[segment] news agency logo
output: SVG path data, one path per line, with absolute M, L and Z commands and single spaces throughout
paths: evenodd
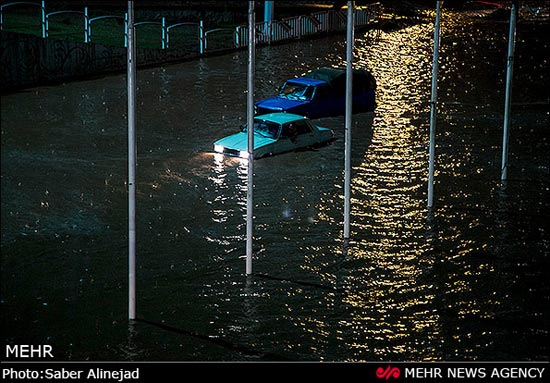
M 386 381 L 390 379 L 391 378 L 398 378 L 401 374 L 401 370 L 397 367 L 393 367 L 389 364 L 385 369 L 382 367 L 377 368 L 376 373 L 377 378 L 380 379 L 385 379 Z

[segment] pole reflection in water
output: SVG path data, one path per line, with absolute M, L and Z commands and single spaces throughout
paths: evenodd
M 527 104 L 513 107 L 518 134 L 510 139 L 510 181 L 503 196 L 499 184 L 503 92 L 494 92 L 504 78 L 507 25 L 448 11 L 443 14 L 437 143 L 437 210 L 429 214 L 425 206 L 428 151 L 430 69 L 434 12 L 421 13 L 421 22 L 383 31 L 375 42 L 369 33 L 357 32 L 354 66 L 371 70 L 378 82 L 376 112 L 354 115 L 352 128 L 351 241 L 342 249 L 344 117 L 324 118 L 313 122 L 335 130 L 336 141 L 319 149 L 289 153 L 255 161 L 254 216 L 255 274 L 247 287 L 243 272 L 247 167 L 245 161 L 212 153 L 213 141 L 236 132 L 246 119 L 246 55 L 245 51 L 138 72 L 137 83 L 139 97 L 137 203 L 139 308 L 141 318 L 205 336 L 194 338 L 154 329 L 139 321 L 129 339 L 126 323 L 126 225 L 125 80 L 123 75 L 36 89 L 1 97 L 2 141 L 2 325 L 10 330 L 3 338 L 14 344 L 52 344 L 66 359 L 257 360 L 264 355 L 294 360 L 496 360 L 547 359 L 548 280 L 547 275 L 550 240 L 545 219 L 549 214 L 548 154 L 547 71 L 542 63 L 550 50 L 535 27 L 518 23 L 515 94 Z M 258 99 L 272 95 L 283 81 L 319 66 L 341 66 L 345 61 L 345 42 L 342 35 L 257 49 L 256 90 Z M 246 354 L 203 339 L 219 339 L 255 352 Z

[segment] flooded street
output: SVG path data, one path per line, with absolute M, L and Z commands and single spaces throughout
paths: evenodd
M 353 116 L 351 242 L 343 247 L 344 117 L 314 119 L 317 125 L 334 129 L 337 139 L 329 146 L 256 160 L 254 168 L 255 234 L 253 276 L 245 277 L 246 161 L 213 154 L 212 142 L 235 132 L 246 120 L 247 51 L 137 71 L 137 323 L 127 324 L 127 164 L 126 77 L 121 75 L 28 90 L 2 97 L 1 110 L 1 306 L 4 344 L 51 344 L 60 360 L 317 360 L 338 361 L 391 360 L 549 360 L 550 155 L 549 58 L 548 25 L 519 23 L 514 78 L 508 183 L 500 184 L 500 170 L 508 24 L 450 11 L 443 14 L 435 179 L 435 210 L 426 207 L 433 14 L 423 22 L 401 29 L 383 31 L 376 41 L 368 32 L 357 32 L 354 66 L 371 70 L 378 83 L 376 112 Z M 272 95 L 283 81 L 318 67 L 345 65 L 345 36 L 334 36 L 260 48 L 256 53 L 256 100 Z

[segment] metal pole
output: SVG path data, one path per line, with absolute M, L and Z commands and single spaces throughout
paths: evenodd
M 134 15 L 133 0 L 128 0 L 128 28 L 127 69 L 128 101 L 128 210 L 129 238 L 129 319 L 132 320 L 136 318 L 135 275 L 136 227 L 135 226 L 135 203 L 136 187 L 135 183 L 136 173 L 136 151 L 135 126 L 135 105 L 136 89 L 135 85 L 136 79 L 136 66 L 134 26 Z
M 354 33 L 353 15 L 354 9 L 354 1 L 348 1 L 347 19 L 346 58 L 346 94 L 345 117 L 345 161 L 344 200 L 344 239 L 350 239 L 350 215 L 351 171 L 351 137 L 352 115 L 352 106 L 353 100 L 352 83 L 353 69 L 352 65 L 353 57 Z
M 433 195 L 434 173 L 435 145 L 436 117 L 437 119 L 437 85 L 438 67 L 440 38 L 440 1 L 436 1 L 436 18 L 434 28 L 434 49 L 433 54 L 432 77 L 430 111 L 429 161 L 428 190 L 428 206 L 430 209 L 433 205 Z
M 246 240 L 246 275 L 252 274 L 253 217 L 253 185 L 254 151 L 254 80 L 255 58 L 255 24 L 254 1 L 249 1 L 248 20 L 248 37 L 249 41 L 248 50 L 248 89 L 247 98 L 248 152 L 247 185 Z
M 502 182 L 507 180 L 508 166 L 508 146 L 509 136 L 510 116 L 510 112 L 512 93 L 513 65 L 514 60 L 515 42 L 516 35 L 515 31 L 516 23 L 516 6 L 514 1 L 511 7 L 508 49 L 506 85 L 505 108 L 504 119 L 502 153 L 501 178 Z

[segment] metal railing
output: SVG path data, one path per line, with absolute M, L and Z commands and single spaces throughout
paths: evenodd
M 329 10 L 306 15 L 296 16 L 273 21 L 256 23 L 256 39 L 255 43 L 259 45 L 301 38 L 305 36 L 312 36 L 316 34 L 345 30 L 347 18 L 343 11 Z M 205 30 L 202 19 L 198 23 L 188 22 L 177 22 L 167 26 L 165 16 L 159 21 L 145 21 L 136 22 L 133 26 L 151 24 L 160 26 L 160 49 L 171 49 L 170 32 L 173 28 L 192 27 L 197 29 L 197 33 L 198 53 L 202 55 L 209 51 L 232 48 L 237 49 L 248 46 L 248 33 L 246 25 L 240 25 L 233 28 L 216 28 L 209 30 Z M 62 14 L 75 14 L 82 15 L 84 19 L 84 43 L 92 43 L 92 24 L 100 20 L 113 19 L 124 19 L 124 46 L 127 47 L 128 29 L 128 15 L 121 16 L 113 15 L 102 15 L 89 18 L 88 7 L 84 7 L 84 11 L 66 10 L 46 13 L 46 5 L 44 0 L 39 3 L 22 1 L 9 3 L 0 6 L 0 30 L 4 30 L 4 9 L 15 6 L 36 6 L 41 8 L 41 14 L 42 38 L 49 37 L 50 17 Z M 354 13 L 354 25 L 359 26 L 365 26 L 376 20 L 381 10 L 381 6 L 378 2 L 370 5 L 357 8 Z
M 99 16 L 92 18 L 87 19 L 87 26 L 86 24 L 87 33 L 84 34 L 88 36 L 88 41 L 85 40 L 86 44 L 92 42 L 92 23 L 100 20 L 115 19 L 124 20 L 124 47 L 127 47 L 128 31 L 128 14 L 125 12 L 124 17 L 115 15 L 109 15 Z
M 199 44 L 199 52 L 202 52 L 200 47 L 204 45 L 204 31 L 203 27 L 202 22 L 197 23 L 189 22 L 180 22 L 182 23 L 177 23 L 166 27 L 165 48 L 170 48 L 170 33 L 172 29 L 177 28 L 188 27 L 192 27 L 197 29 L 197 40 Z
M 307 36 L 335 31 L 342 31 L 346 29 L 346 17 L 341 11 L 328 10 L 330 11 L 318 12 L 309 15 L 305 15 L 286 18 L 276 21 L 256 23 L 256 43 L 262 45 L 286 40 L 297 39 Z M 355 13 L 355 26 L 361 26 L 368 25 L 375 20 L 381 9 L 379 4 L 374 4 L 369 6 L 358 8 Z M 240 48 L 248 45 L 247 26 L 244 25 L 235 27 L 235 48 Z
M 232 38 L 235 31 L 231 28 L 217 28 L 204 32 L 202 39 L 202 44 L 199 50 L 200 55 L 204 53 L 208 50 L 209 43 L 208 42 L 209 36 L 211 39 L 213 35 L 219 36 L 220 34 L 225 35 L 231 35 Z M 233 47 L 232 39 L 226 39 L 229 46 L 218 49 L 225 49 Z
M 159 25 L 161 29 L 161 47 L 162 49 L 166 49 L 166 34 L 167 36 L 166 29 L 166 24 L 165 17 L 162 17 L 161 22 L 155 21 L 145 21 L 134 23 L 134 27 L 136 27 L 140 25 Z
M 4 9 L 11 7 L 24 5 L 27 6 L 37 6 L 41 8 L 41 19 L 42 37 L 45 38 L 46 36 L 46 13 L 45 2 L 46 1 L 42 0 L 41 3 L 31 2 L 14 2 L 5 4 L 0 6 L 0 30 L 4 30 Z
M 87 27 L 89 22 L 88 17 L 88 11 L 87 7 L 85 7 L 83 12 L 79 11 L 59 11 L 48 13 L 45 16 L 45 33 L 44 37 L 49 37 L 49 26 L 50 18 L 53 16 L 65 14 L 78 14 L 83 16 L 84 20 L 84 41 L 88 41 L 88 35 L 89 31 Z

